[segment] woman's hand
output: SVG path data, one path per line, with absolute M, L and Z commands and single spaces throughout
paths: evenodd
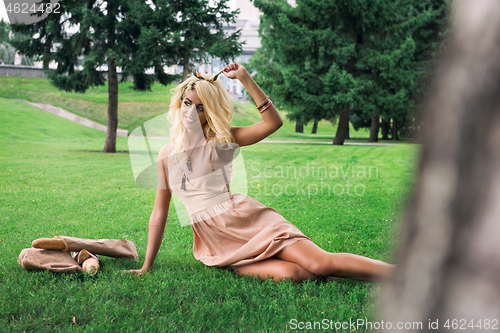
M 237 79 L 241 81 L 247 77 L 248 76 L 250 76 L 246 69 L 241 65 L 234 63 L 233 63 L 224 67 L 223 72 L 225 76 L 231 79 Z
M 146 269 L 140 268 L 142 269 L 134 270 L 125 270 L 124 273 L 138 275 L 140 276 L 148 272 L 150 272 L 150 269 Z

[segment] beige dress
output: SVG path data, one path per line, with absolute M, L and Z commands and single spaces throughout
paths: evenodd
M 239 266 L 254 263 L 271 257 L 283 249 L 299 240 L 308 239 L 300 230 L 289 222 L 273 208 L 264 205 L 255 199 L 241 193 L 231 193 L 229 187 L 234 152 L 239 146 L 235 144 L 231 144 L 228 150 L 220 148 L 220 144 L 212 141 L 201 144 L 194 149 L 191 156 L 192 170 L 185 182 L 185 191 L 181 187 L 183 174 L 177 164 L 181 156 L 170 156 L 164 165 L 170 190 L 176 194 L 184 204 L 189 214 L 193 235 L 193 253 L 195 258 L 208 266 Z M 167 157 L 171 154 L 173 147 L 172 143 L 167 146 Z

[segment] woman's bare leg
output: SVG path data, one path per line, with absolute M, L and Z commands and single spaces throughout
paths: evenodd
M 325 251 L 309 240 L 300 240 L 284 249 L 275 255 L 276 258 L 295 263 L 301 266 L 308 271 L 316 275 L 342 277 L 358 280 L 375 281 L 383 279 L 389 276 L 395 266 L 382 261 L 348 253 L 332 253 Z
M 274 258 L 270 258 L 255 263 L 236 267 L 235 270 L 238 275 L 246 275 L 257 276 L 265 280 L 270 275 L 274 281 L 280 281 L 286 278 L 289 278 L 294 281 L 299 282 L 310 278 L 315 279 L 319 277 L 305 269 L 298 264 Z

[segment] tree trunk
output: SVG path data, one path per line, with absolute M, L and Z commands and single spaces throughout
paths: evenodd
M 313 126 L 311 134 L 315 134 L 317 133 L 318 121 L 315 120 Z
M 349 126 L 349 120 L 350 102 L 348 102 L 345 109 L 341 114 L 339 118 L 339 121 L 337 130 L 336 135 L 333 141 L 333 145 L 343 145 L 346 135 L 347 130 L 348 132 Z
M 406 117 L 404 119 L 400 121 L 398 126 L 400 131 L 401 137 L 408 138 L 412 137 L 412 121 L 410 118 Z
M 116 142 L 118 118 L 118 80 L 115 59 L 112 52 L 116 46 L 115 29 L 116 13 L 117 7 L 114 1 L 107 1 L 108 34 L 107 49 L 108 63 L 108 113 L 106 137 L 103 152 L 108 153 L 116 153 Z
M 303 125 L 298 123 L 297 121 L 296 126 L 295 132 L 299 133 L 303 133 Z
M 187 56 L 186 55 L 183 59 L 183 71 L 182 82 L 184 82 L 186 80 L 189 73 L 189 57 Z
M 398 122 L 396 118 L 393 118 L 392 121 L 392 140 L 399 140 L 398 135 Z
M 382 119 L 381 124 L 381 128 L 382 140 L 389 140 L 388 135 L 390 127 L 388 122 L 386 120 Z
M 345 140 L 350 139 L 350 132 L 349 121 L 348 124 L 347 129 L 345 135 Z
M 118 83 L 116 67 L 114 58 L 110 58 L 108 61 L 108 115 L 106 137 L 105 145 L 103 151 L 107 153 L 112 153 L 116 152 L 116 138 L 117 134 L 118 114 Z
M 412 329 L 411 332 L 434 331 L 428 324 L 437 322 L 440 331 L 448 331 L 444 325 L 448 323 L 456 331 L 463 325 L 474 325 L 475 329 L 467 327 L 466 331 L 481 331 L 480 324 L 484 329 L 486 320 L 490 332 L 500 316 L 500 286 L 498 277 L 500 270 L 500 222 L 500 122 L 500 28 L 500 2 L 495 0 L 486 1 L 465 0 L 456 2 L 456 18 L 450 19 L 454 24 L 454 29 L 448 40 L 448 45 L 436 70 L 423 116 L 422 141 L 416 187 L 405 215 L 397 258 L 397 265 L 390 286 L 381 292 L 383 305 L 381 319 L 394 325 L 387 332 L 393 332 L 397 322 L 410 323 L 419 322 L 423 324 L 421 329 Z
M 378 113 L 376 110 L 374 115 L 371 120 L 370 135 L 368 142 L 378 142 L 379 122 L 379 118 Z

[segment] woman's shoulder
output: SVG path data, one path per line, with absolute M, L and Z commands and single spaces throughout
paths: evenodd
M 158 154 L 158 159 L 166 159 L 171 153 L 174 147 L 172 142 L 165 144 L 160 150 Z

